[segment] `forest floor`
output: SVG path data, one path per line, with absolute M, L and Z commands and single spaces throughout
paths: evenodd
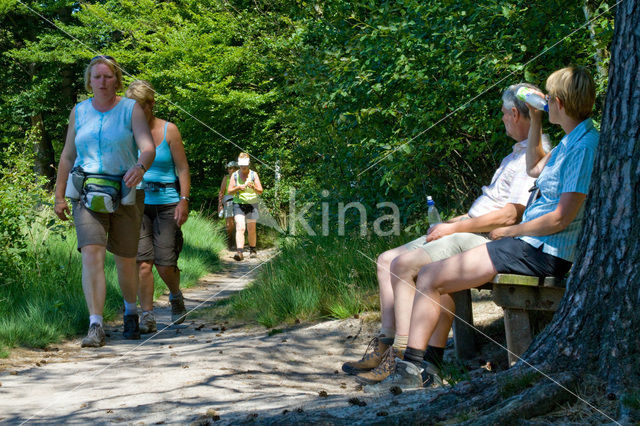
M 15 349 L 7 359 L 0 360 L 0 423 L 62 423 L 191 424 L 254 422 L 265 423 L 314 422 L 323 419 L 328 423 L 366 423 L 391 420 L 395 411 L 402 410 L 401 396 L 374 397 L 365 393 L 358 381 L 340 371 L 343 361 L 359 359 L 378 327 L 378 315 L 370 314 L 345 320 L 303 324 L 271 332 L 260 326 L 227 321 L 213 321 L 194 314 L 180 325 L 170 327 L 155 335 L 144 335 L 140 342 L 121 339 L 122 325 L 118 323 L 107 325 L 107 345 L 98 349 L 80 348 L 80 337 L 41 350 Z M 184 291 L 187 309 L 201 309 L 245 287 L 251 280 L 260 264 L 275 253 L 268 250 L 260 253 L 259 258 L 236 263 L 230 259 L 231 253 L 223 252 L 224 267 L 221 272 L 204 277 L 198 285 Z M 474 292 L 474 308 L 475 325 L 504 345 L 502 311 L 482 292 Z M 496 345 L 485 341 L 477 357 L 464 363 L 472 376 L 490 374 L 507 368 L 506 353 Z M 170 311 L 167 296 L 155 302 L 159 330 L 169 323 Z M 453 359 L 453 349 L 450 344 L 444 357 Z

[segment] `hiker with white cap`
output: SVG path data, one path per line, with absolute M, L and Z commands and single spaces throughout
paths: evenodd
M 256 229 L 256 225 L 258 217 L 258 197 L 263 191 L 262 187 L 258 174 L 249 168 L 250 160 L 249 154 L 245 153 L 241 153 L 238 158 L 238 162 L 239 170 L 233 173 L 228 192 L 234 195 L 234 217 L 236 232 L 236 253 L 233 259 L 240 261 L 244 259 L 243 252 L 245 239 L 244 235 L 245 229 L 248 230 L 250 257 L 253 258 L 257 256 L 256 245 L 257 240 Z

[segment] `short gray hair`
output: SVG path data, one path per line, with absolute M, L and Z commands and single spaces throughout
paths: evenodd
M 521 83 L 509 86 L 503 93 L 502 98 L 503 105 L 506 109 L 510 109 L 514 107 L 521 113 L 525 118 L 530 119 L 529 112 L 528 108 L 525 102 L 516 97 L 516 93 L 520 88 L 525 87 L 534 89 L 538 91 L 542 91 L 538 87 L 532 84 L 528 83 Z

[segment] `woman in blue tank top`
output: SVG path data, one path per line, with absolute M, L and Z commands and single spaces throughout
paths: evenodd
M 153 309 L 154 278 L 152 269 L 154 265 L 160 276 L 170 290 L 169 298 L 172 306 L 172 322 L 178 324 L 184 321 L 186 313 L 182 294 L 179 287 L 180 281 L 180 271 L 177 266 L 178 257 L 182 247 L 182 233 L 180 228 L 187 220 L 189 208 L 190 179 L 189 168 L 181 136 L 176 125 L 153 115 L 153 108 L 155 103 L 153 87 L 147 81 L 137 80 L 132 82 L 126 92 L 127 96 L 137 101 L 144 111 L 155 144 L 156 154 L 154 162 L 145 174 L 141 186 L 145 194 L 145 203 L 137 255 L 140 288 L 139 292 L 140 304 L 143 311 L 140 321 L 140 333 L 151 333 L 157 330 Z
M 70 210 L 65 197 L 68 176 L 73 166 L 80 166 L 86 173 L 122 177 L 122 183 L 132 189 L 142 180 L 144 172 L 151 164 L 155 156 L 153 141 L 142 108 L 132 100 L 116 95 L 122 87 L 122 72 L 114 59 L 108 56 L 96 56 L 85 69 L 85 88 L 94 96 L 74 106 L 70 114 L 66 140 L 60 159 L 57 176 L 54 209 L 60 220 L 68 220 Z M 104 266 L 106 250 L 113 252 L 125 304 L 124 335 L 126 339 L 140 339 L 136 306 L 137 286 L 136 254 L 142 211 L 142 202 L 132 205 L 121 204 L 111 213 L 102 213 L 91 210 L 82 202 L 72 201 L 74 222 L 83 265 L 82 284 L 90 315 L 89 333 L 82 341 L 82 347 L 98 347 L 105 344 L 105 335 L 102 324 L 102 316 L 106 294 Z

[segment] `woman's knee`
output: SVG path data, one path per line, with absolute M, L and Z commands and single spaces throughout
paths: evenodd
M 139 272 L 141 275 L 145 275 L 152 274 L 153 263 L 148 261 L 141 261 L 143 262 L 138 262 L 138 266 Z

